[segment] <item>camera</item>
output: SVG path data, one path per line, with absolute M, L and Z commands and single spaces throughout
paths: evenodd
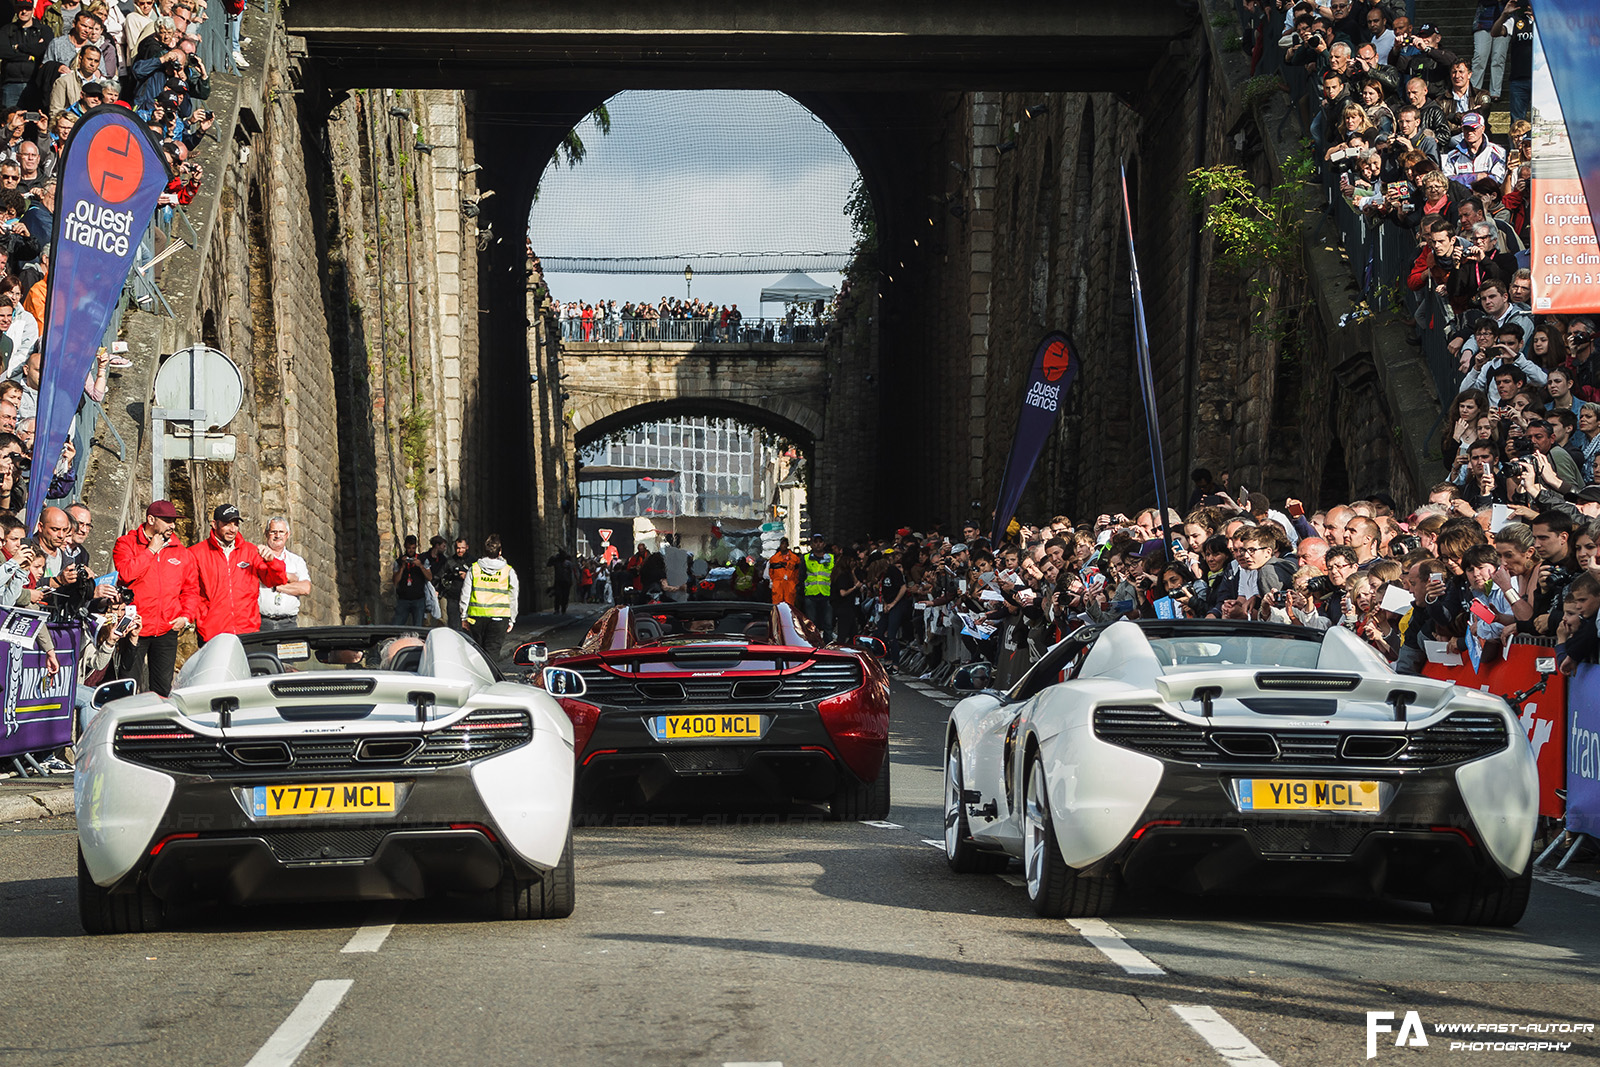
M 1314 598 L 1321 598 L 1333 592 L 1334 588 L 1332 581 L 1328 576 L 1318 574 L 1308 579 L 1306 589 L 1307 594 Z
M 1511 438 L 1513 453 L 1519 459 L 1527 459 L 1532 457 L 1536 450 L 1530 438 L 1525 434 L 1519 434 Z

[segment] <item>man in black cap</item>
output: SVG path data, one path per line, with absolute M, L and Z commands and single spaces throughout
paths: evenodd
M 191 550 L 198 571 L 200 598 L 198 630 L 202 644 L 220 633 L 253 633 L 260 630 L 259 594 L 262 586 L 275 587 L 289 582 L 285 564 L 270 547 L 261 549 L 239 536 L 241 513 L 232 503 L 219 506 L 214 511 L 210 536 Z

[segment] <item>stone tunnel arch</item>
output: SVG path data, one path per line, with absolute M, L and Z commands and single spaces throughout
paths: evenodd
M 572 418 L 576 448 L 580 451 L 611 433 L 641 424 L 690 416 L 726 417 L 779 434 L 808 454 L 812 451 L 817 437 L 821 432 L 821 415 L 785 398 L 773 398 L 763 407 L 731 400 L 702 397 L 679 397 L 639 403 L 622 398 L 604 398 L 578 409 Z

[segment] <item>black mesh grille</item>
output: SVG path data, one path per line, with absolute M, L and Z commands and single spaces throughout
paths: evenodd
M 1099 707 L 1094 714 L 1095 735 L 1109 743 L 1172 761 L 1315 765 L 1396 766 L 1435 766 L 1470 761 L 1504 749 L 1510 741 L 1503 717 L 1492 713 L 1456 712 L 1435 725 L 1408 734 L 1283 730 L 1266 731 L 1277 741 L 1281 754 L 1252 756 L 1230 739 L 1247 736 L 1236 729 L 1211 729 L 1178 720 L 1153 706 Z M 1263 731 L 1250 731 L 1248 737 L 1259 737 Z
M 1393 762 L 1404 765 L 1435 765 L 1469 761 L 1502 750 L 1509 745 L 1509 737 L 1504 717 L 1498 714 L 1459 712 L 1449 716 L 1441 722 L 1412 734 L 1410 744 Z
M 743 771 L 750 750 L 729 746 L 716 746 L 696 748 L 667 748 L 663 753 L 668 764 L 676 774 L 708 774 Z
M 373 856 L 389 831 L 385 827 L 376 829 L 306 832 L 284 831 L 265 831 L 261 835 L 278 860 L 285 863 L 358 859 L 365 859 Z
M 1282 824 L 1278 825 L 1250 825 L 1247 832 L 1253 844 L 1262 853 L 1313 855 L 1348 855 L 1354 852 L 1371 828 L 1370 826 L 1344 824 L 1340 825 Z
M 509 710 L 478 710 L 452 726 L 423 735 L 422 742 L 407 758 L 395 759 L 356 758 L 362 741 L 391 740 L 386 736 L 281 739 L 289 754 L 288 762 L 242 764 L 228 755 L 219 741 L 196 734 L 173 721 L 131 723 L 118 727 L 113 749 L 120 758 L 159 769 L 190 774 L 236 778 L 293 773 L 371 771 L 387 768 L 431 768 L 452 766 L 503 753 L 530 741 L 532 725 L 525 711 Z
M 742 700 L 759 700 L 764 703 L 797 704 L 813 702 L 857 688 L 863 683 L 860 665 L 853 660 L 820 660 L 793 674 L 755 678 L 703 677 L 663 679 L 649 676 L 623 676 L 598 667 L 587 667 L 580 670 L 588 687 L 584 701 L 607 707 L 707 706 Z

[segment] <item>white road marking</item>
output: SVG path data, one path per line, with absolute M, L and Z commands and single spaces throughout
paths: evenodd
M 1005 873 L 1001 873 L 996 875 L 998 879 L 1007 884 L 1014 887 L 1022 887 L 1027 884 L 1026 879 L 1017 875 Z
M 246 1067 L 290 1067 L 304 1050 L 337 1007 L 354 982 L 350 979 L 316 981 L 300 1003 L 248 1063 Z
M 1103 953 L 1106 957 L 1132 975 L 1165 975 L 1165 971 L 1148 958 L 1126 943 L 1118 931 L 1102 920 L 1096 919 L 1068 919 L 1069 923 L 1094 947 Z
M 721 1067 L 783 1067 L 782 1061 L 725 1061 Z
M 1532 876 L 1539 881 L 1595 897 L 1600 897 L 1600 884 L 1593 881 L 1560 871 L 1535 868 Z
M 379 912 L 372 921 L 360 927 L 343 947 L 340 953 L 376 953 L 392 931 L 398 919 L 399 908 L 388 908 Z
M 885 829 L 903 829 L 903 825 L 881 820 L 860 820 L 862 825 Z
M 938 848 L 942 851 L 947 847 L 944 841 L 940 839 L 921 839 L 922 843 Z
M 1172 1009 L 1232 1067 L 1278 1067 L 1277 1063 L 1268 1057 L 1238 1030 L 1224 1019 L 1212 1007 L 1196 1005 L 1170 1005 Z

